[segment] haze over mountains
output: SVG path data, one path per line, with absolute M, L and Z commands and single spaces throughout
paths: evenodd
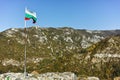
M 77 75 L 84 75 L 88 76 L 92 75 L 100 77 L 102 79 L 106 79 L 115 77 L 119 75 L 120 75 L 120 64 L 119 66 L 120 58 L 120 30 L 83 30 L 70 28 L 66 27 L 60 28 L 44 28 L 34 27 L 30 27 L 26 29 L 27 33 L 27 70 L 29 73 L 35 70 L 39 72 L 39 73 L 52 72 L 73 72 Z M 20 28 L 11 28 L 13 29 L 9 29 L 2 32 L 0 32 L 0 46 L 1 44 L 0 51 L 0 73 L 9 72 L 7 71 L 16 72 L 23 72 L 24 55 L 24 51 L 25 37 L 24 29 Z

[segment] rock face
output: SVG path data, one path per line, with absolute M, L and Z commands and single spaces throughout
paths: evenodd
M 0 75 L 0 80 L 77 80 L 77 78 L 75 74 L 70 72 L 66 72 L 62 73 L 46 73 L 37 75 L 29 74 L 27 74 L 29 75 L 25 77 L 27 78 L 24 78 L 24 75 L 21 73 L 5 73 Z

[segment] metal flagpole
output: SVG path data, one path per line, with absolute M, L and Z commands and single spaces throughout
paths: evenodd
M 24 56 L 24 77 L 26 78 L 27 73 L 26 72 L 26 45 L 27 41 L 26 43 L 27 39 L 26 28 L 26 20 L 24 20 L 25 22 L 25 26 L 24 24 L 25 30 L 25 43 Z

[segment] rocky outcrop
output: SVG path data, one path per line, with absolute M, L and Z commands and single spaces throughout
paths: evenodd
M 29 75 L 25 77 L 23 73 L 8 73 L 0 74 L 0 80 L 101 80 L 97 77 L 84 77 L 86 76 L 82 77 L 77 77 L 74 73 L 68 72 L 61 73 L 55 72 L 57 73 L 50 72 L 52 73 L 48 72 L 50 73 L 39 74 L 35 74 L 31 73 L 33 74 L 27 74 Z M 34 72 L 36 73 L 35 70 Z M 117 80 L 119 79 L 114 79 Z
M 0 75 L 0 80 L 77 80 L 77 78 L 75 74 L 70 72 L 59 73 L 55 73 L 51 72 L 52 73 L 46 73 L 37 75 L 31 74 L 27 74 L 29 75 L 25 77 L 27 78 L 25 78 L 23 73 L 5 73 Z

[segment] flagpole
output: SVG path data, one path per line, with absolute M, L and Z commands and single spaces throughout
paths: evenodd
M 27 39 L 26 28 L 26 20 L 24 20 L 24 22 L 25 26 L 24 24 L 25 30 L 25 41 L 24 54 L 24 75 L 25 79 L 27 74 L 26 73 L 26 45 L 27 41 L 26 43 Z
M 25 44 L 24 51 L 24 77 L 25 79 L 27 75 L 26 68 L 26 63 L 27 65 L 26 58 L 26 51 L 27 39 L 26 26 L 26 20 L 33 19 L 33 23 L 35 23 L 37 19 L 36 18 L 36 13 L 34 11 L 34 13 L 29 11 L 29 9 L 28 11 L 26 7 L 25 9 L 25 13 L 31 16 L 27 16 L 25 15 L 24 25 L 25 29 L 25 42 L 24 46 Z

